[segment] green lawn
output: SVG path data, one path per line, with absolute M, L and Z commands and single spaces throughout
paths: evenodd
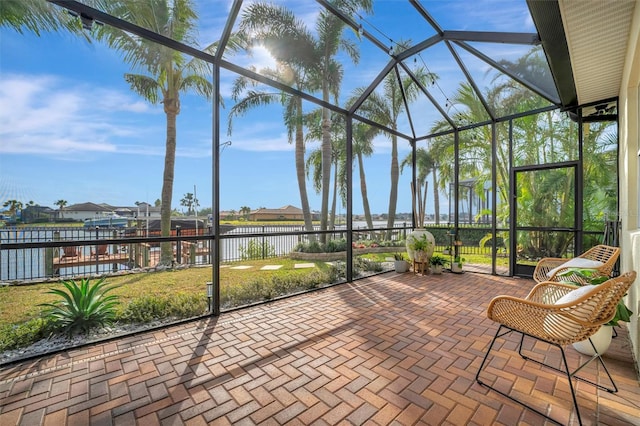
M 160 272 L 131 274 L 108 277 L 106 282 L 120 286 L 111 293 L 119 296 L 122 305 L 143 295 L 164 296 L 170 297 L 177 294 L 201 294 L 204 299 L 206 295 L 206 282 L 212 281 L 212 267 L 198 267 Z M 62 283 L 41 283 L 37 284 L 0 287 L 0 326 L 22 322 L 40 314 L 41 310 L 39 304 L 54 301 L 54 296 L 45 293 L 51 288 L 62 288 Z M 220 271 L 223 292 L 226 287 L 237 287 L 250 282 L 273 277 L 290 278 L 309 274 L 314 269 L 294 269 L 294 264 L 301 262 L 283 258 L 273 259 L 244 261 L 237 264 L 254 266 L 250 269 L 236 270 L 223 267 Z M 260 271 L 261 266 L 275 264 L 284 265 L 279 270 L 271 271 Z M 318 262 L 316 268 L 326 269 L 327 265 L 322 262 Z

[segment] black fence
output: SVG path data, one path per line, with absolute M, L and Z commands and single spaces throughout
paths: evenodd
M 212 244 L 219 244 L 220 263 L 289 256 L 303 245 L 323 240 L 335 242 L 334 246 L 344 244 L 348 232 L 345 225 L 321 234 L 317 228 L 311 232 L 305 231 L 303 225 L 221 225 L 217 237 L 210 227 L 201 222 L 184 222 L 173 227 L 170 237 L 161 237 L 159 228 L 145 223 L 138 227 L 101 227 L 93 228 L 72 226 L 50 227 L 10 227 L 0 228 L 0 283 L 18 284 L 26 282 L 69 277 L 111 274 L 120 272 L 153 269 L 159 263 L 161 242 L 171 242 L 174 266 L 187 265 L 210 265 L 213 258 Z M 490 228 L 480 225 L 459 227 L 457 236 L 453 234 L 451 226 L 432 226 L 425 227 L 435 236 L 435 251 L 448 253 L 448 249 L 462 255 L 481 255 L 490 259 L 494 242 L 497 248 L 496 256 L 502 258 L 509 257 L 509 250 L 502 236 L 507 235 L 508 230 L 500 230 L 493 239 Z M 384 251 L 382 247 L 387 246 L 390 252 L 404 251 L 403 242 L 413 229 L 410 224 L 398 222 L 394 228 L 370 228 L 359 227 L 352 229 L 352 239 L 359 247 L 382 246 L 376 252 Z M 354 254 L 361 254 L 363 250 L 355 250 Z M 594 232 L 594 238 L 602 235 Z
M 171 242 L 174 265 L 208 265 L 213 259 L 212 245 L 219 243 L 220 259 L 222 263 L 287 256 L 300 247 L 313 241 L 346 241 L 347 230 L 339 228 L 322 234 L 314 232 L 306 232 L 302 225 L 281 225 L 241 226 L 221 225 L 219 237 L 214 236 L 212 228 L 205 226 L 193 227 L 175 226 L 170 237 L 161 237 L 159 230 L 145 227 L 125 228 L 48 227 L 0 228 L 0 283 L 18 283 L 62 277 L 88 276 L 154 268 L 160 260 L 160 243 Z M 381 242 L 397 244 L 388 251 L 395 252 L 410 230 L 405 223 L 393 228 L 353 229 L 353 241 L 364 242 Z

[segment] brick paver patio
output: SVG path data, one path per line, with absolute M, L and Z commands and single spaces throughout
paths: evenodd
M 492 297 L 498 294 L 525 296 L 534 281 L 475 274 L 428 276 L 389 273 L 364 280 L 229 313 L 220 316 L 103 343 L 5 367 L 0 370 L 0 425 L 101 425 L 308 424 L 487 425 L 544 424 L 540 416 L 475 383 L 474 376 L 497 325 L 486 319 L 485 308 Z M 581 382 L 576 385 L 584 424 L 621 425 L 640 424 L 640 389 L 626 330 L 621 327 L 605 360 L 621 391 L 612 395 Z M 566 381 L 542 366 L 524 362 L 513 350 L 517 339 L 510 337 L 482 377 L 487 381 L 497 380 L 514 395 L 530 399 L 532 404 L 566 423 L 577 424 Z M 571 348 L 567 350 L 570 363 L 576 364 L 580 355 Z M 547 362 L 557 362 L 556 351 L 547 356 Z M 598 374 L 594 367 L 588 367 L 584 374 Z M 535 350 L 544 351 L 547 345 L 538 343 Z

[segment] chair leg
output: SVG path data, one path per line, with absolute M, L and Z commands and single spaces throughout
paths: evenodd
M 578 420 L 580 426 L 582 425 L 581 417 L 578 404 L 576 395 L 572 380 L 572 377 L 574 373 L 570 373 L 564 349 L 560 346 L 558 346 L 561 352 L 562 357 L 565 368 L 566 377 L 570 388 L 572 397 L 574 404 L 575 409 Z
M 590 384 L 598 389 L 606 391 L 610 393 L 616 393 L 618 389 L 604 362 L 604 361 L 590 338 L 588 339 L 595 353 L 592 357 L 582 364 L 577 367 L 573 372 L 570 372 L 570 377 L 574 378 L 583 382 Z M 578 376 L 577 373 L 596 359 L 597 359 L 605 372 L 612 387 L 607 387 L 589 380 L 583 377 Z M 518 350 L 519 355 L 526 360 L 531 361 L 560 373 L 565 373 L 565 370 L 557 368 L 528 356 L 522 352 L 522 346 L 525 334 L 521 333 L 522 336 Z M 548 343 L 554 346 L 558 347 L 561 351 L 564 359 L 564 352 L 562 347 L 552 343 Z M 565 360 L 566 373 L 570 370 Z
M 508 334 L 515 330 L 513 330 L 503 325 L 500 325 L 488 348 L 483 360 L 477 372 L 476 377 L 476 381 L 481 384 L 484 384 L 479 379 L 480 374 L 483 367 L 495 342 L 498 338 Z M 501 333 L 501 332 L 504 327 L 508 331 Z
M 524 339 L 524 333 L 509 328 L 501 324 L 491 342 L 483 360 L 477 372 L 476 377 L 477 383 L 494 391 L 528 409 L 535 412 L 555 424 L 562 425 L 562 423 L 554 419 L 537 409 L 529 406 L 523 402 L 492 386 L 480 380 L 480 374 L 497 339 L 513 331 L 521 334 L 520 343 L 518 349 L 519 355 L 526 360 L 530 360 L 562 373 L 566 375 L 571 392 L 577 418 L 580 426 L 582 426 L 582 422 L 574 387 L 571 379 L 578 370 L 585 366 L 588 362 L 579 367 L 577 370 L 571 373 L 569 369 L 564 350 L 561 346 L 552 344 L 560 349 L 565 369 L 563 370 L 553 367 L 536 360 L 528 357 L 522 353 L 522 346 Z M 503 328 L 508 330 L 505 332 L 501 333 Z M 605 367 L 607 374 L 611 377 Z
M 589 341 L 594 351 L 595 355 L 590 359 L 581 365 L 572 372 L 572 376 L 579 380 L 583 381 L 592 385 L 602 390 L 604 390 L 610 393 L 614 393 L 618 392 L 618 388 L 608 370 L 605 363 L 594 344 L 590 337 Z M 580 370 L 590 363 L 596 359 L 597 359 L 605 372 L 609 380 L 613 387 L 611 388 L 601 385 L 574 375 L 580 371 Z

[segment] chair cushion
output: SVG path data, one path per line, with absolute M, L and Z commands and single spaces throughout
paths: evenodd
M 569 338 L 579 332 L 581 328 L 580 325 L 564 317 L 553 315 L 548 315 L 544 320 L 543 328 L 546 332 L 559 338 Z M 579 287 L 563 296 L 556 301 L 555 305 L 567 304 L 579 299 L 590 293 L 598 290 L 598 286 L 590 285 L 584 285 L 586 286 Z M 574 311 L 570 313 L 575 317 L 585 321 L 589 320 L 589 312 L 582 311 Z
M 555 303 L 557 305 L 569 303 L 574 301 L 580 298 L 589 293 L 598 289 L 598 287 L 593 285 L 586 285 L 577 288 L 574 290 L 559 298 Z M 578 316 L 580 315 L 575 315 Z
M 559 266 L 548 271 L 547 274 L 548 277 L 552 277 L 556 272 L 563 268 L 582 268 L 589 269 L 587 268 L 596 269 L 600 267 L 605 264 L 599 261 L 578 257 L 576 257 L 571 259 Z

